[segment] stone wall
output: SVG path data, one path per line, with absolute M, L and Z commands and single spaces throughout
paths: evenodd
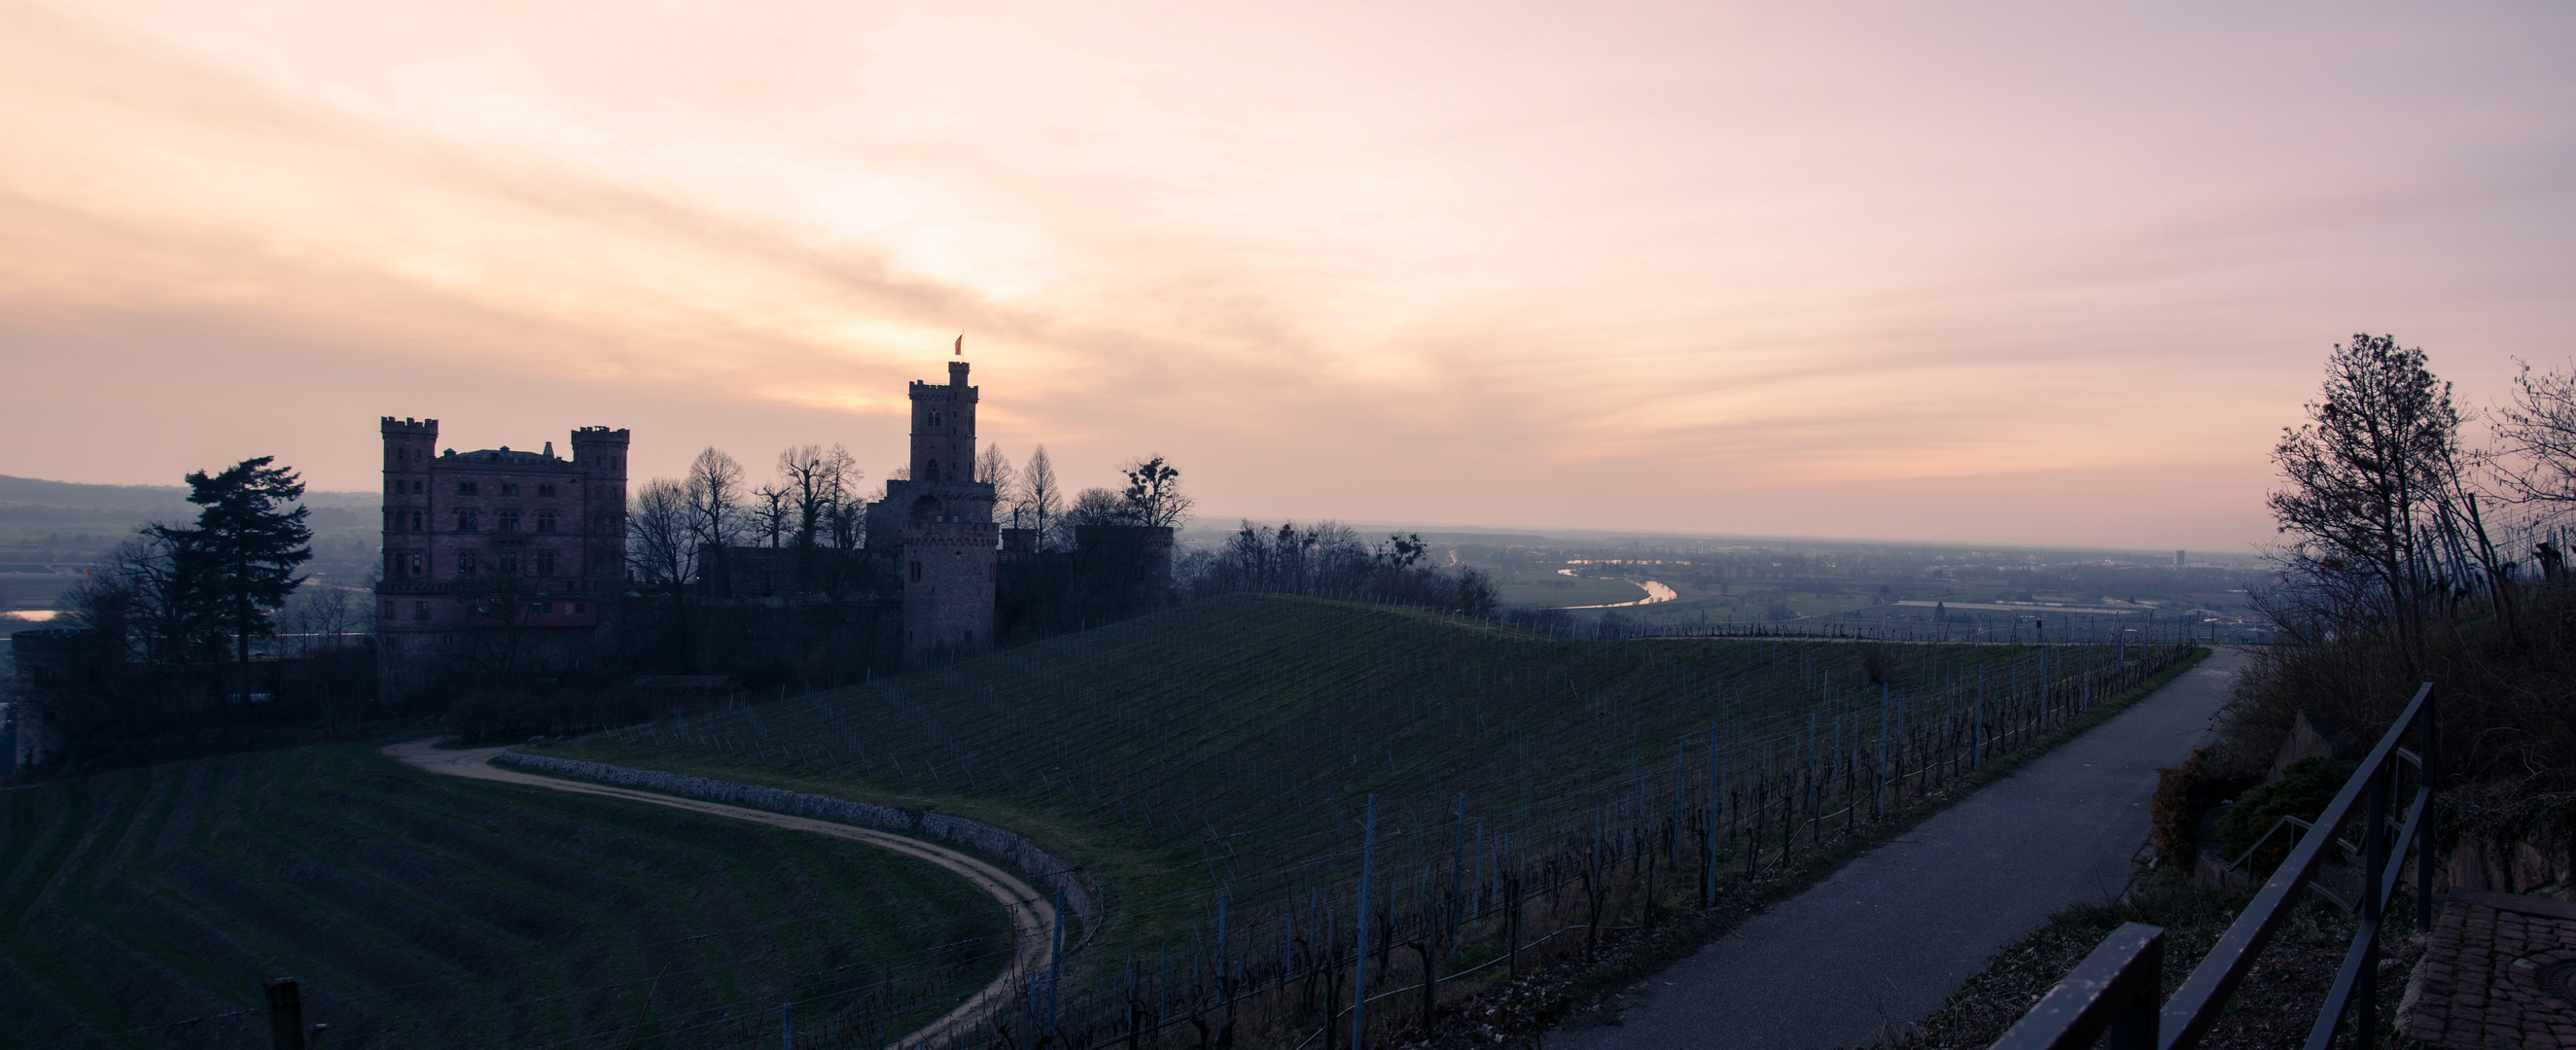
M 906 810 L 804 793 L 658 771 L 632 769 L 593 762 L 505 751 L 498 760 L 538 771 L 669 794 L 839 822 L 958 845 L 1008 865 L 1048 891 L 1061 890 L 1067 907 L 1082 920 L 1084 943 L 1101 925 L 1103 902 L 1098 888 L 1085 882 L 1076 866 L 1058 859 L 1022 836 L 971 819 L 928 811 Z

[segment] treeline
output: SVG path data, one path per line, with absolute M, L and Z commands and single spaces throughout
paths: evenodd
M 121 755 L 123 760 L 152 761 L 234 746 L 230 734 L 273 731 L 281 723 L 334 733 L 354 726 L 373 683 L 371 599 L 363 592 L 341 587 L 309 587 L 295 571 L 312 557 L 302 482 L 295 472 L 260 456 L 218 471 L 189 473 L 187 501 L 199 508 L 192 525 L 154 524 L 138 529 L 60 598 L 65 614 L 56 628 L 20 633 L 15 649 L 36 688 L 20 696 L 19 753 L 39 769 Z
M 793 591 L 840 595 L 876 582 L 850 555 L 867 547 L 867 507 L 885 497 L 884 482 L 868 488 L 854 456 L 842 445 L 805 444 L 785 449 L 776 457 L 773 477 L 755 484 L 739 460 L 712 445 L 702 450 L 679 478 L 650 478 L 638 486 L 629 503 L 629 562 L 638 583 L 716 594 L 732 593 L 730 553 L 742 547 L 795 550 Z M 1181 486 L 1181 472 L 1158 454 L 1139 457 L 1119 468 L 1126 482 L 1122 488 L 1090 487 L 1068 495 L 1042 443 L 1020 467 L 994 442 L 977 458 L 971 480 L 995 486 L 995 517 L 1004 527 L 1034 530 L 1038 551 L 1071 549 L 1084 525 L 1179 526 L 1186 523 L 1194 503 Z M 888 471 L 887 480 L 909 480 L 907 467 Z
M 1190 566 L 1189 589 L 1201 597 L 1233 592 L 1277 593 L 1432 608 L 1478 618 L 1490 618 L 1499 605 L 1492 581 L 1472 568 L 1447 569 L 1426 564 L 1427 546 L 1419 534 L 1394 534 L 1372 544 L 1348 527 L 1329 520 L 1301 528 L 1294 520 L 1265 528 L 1245 519 L 1221 549 Z

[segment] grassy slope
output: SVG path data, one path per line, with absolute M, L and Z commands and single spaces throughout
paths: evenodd
M 1878 689 L 1853 690 L 1874 652 L 1898 690 L 2017 654 L 2004 646 L 1890 646 L 1763 640 L 1555 641 L 1393 609 L 1277 596 L 1237 595 L 931 672 L 717 715 L 590 737 L 560 752 L 606 761 L 764 783 L 904 806 L 938 806 L 1022 831 L 1089 866 L 1123 903 L 1106 959 L 1205 918 L 1205 897 L 1214 879 L 1294 881 L 1301 866 L 1346 864 L 1363 798 L 1380 795 L 1384 837 L 1438 829 L 1444 855 L 1450 806 L 1464 794 L 1469 818 L 1511 826 L 1524 808 L 1623 779 L 1645 762 L 1671 768 L 1676 743 L 1689 741 L 1694 762 L 1712 720 L 1751 740 L 1805 728 L 1818 699 L 1831 691 L 1835 712 L 1863 704 L 1875 726 Z M 1237 881 L 1237 902 L 1259 890 Z
M 732 1010 L 773 1016 L 778 999 L 819 996 L 893 967 L 919 977 L 925 995 L 955 999 L 991 977 L 1007 940 L 1007 922 L 961 878 L 852 843 L 674 811 L 513 786 L 477 784 L 415 772 L 356 744 L 245 754 L 137 769 L 17 790 L 0 800 L 0 1002 L 9 1003 L 0 1046 L 161 1045 L 218 1036 L 257 1039 L 258 1016 L 121 1035 L 131 1030 L 255 1007 L 265 979 L 290 974 L 302 981 L 307 1020 L 332 1023 L 337 1046 L 525 1044 L 635 1025 L 677 1032 Z

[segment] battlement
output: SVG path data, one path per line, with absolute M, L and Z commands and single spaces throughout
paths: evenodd
M 380 417 L 380 432 L 385 436 L 424 437 L 434 440 L 438 430 L 438 419 L 419 420 L 408 418 L 398 419 L 390 416 Z
M 979 400 L 979 388 L 956 383 L 940 384 L 913 380 L 909 385 L 910 399 L 915 401 L 930 400 L 975 402 Z
M 627 447 L 630 443 L 630 432 L 626 429 L 613 429 L 603 426 L 576 427 L 571 436 L 572 442 L 577 445 L 613 445 L 619 447 Z

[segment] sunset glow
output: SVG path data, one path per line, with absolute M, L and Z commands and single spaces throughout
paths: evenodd
M 875 480 L 901 462 L 905 380 L 938 378 L 961 331 L 983 391 L 983 432 L 1018 460 L 1043 441 L 1071 484 L 1106 484 L 1116 462 L 1152 450 L 1176 462 L 1208 515 L 2243 550 L 2266 539 L 2270 441 L 2298 418 L 2328 347 L 2365 329 L 2424 346 L 2472 404 L 2500 397 L 2515 359 L 2564 362 L 2576 327 L 2576 13 L 2561 5 L 2079 8 L 2057 5 L 1220 5 L 225 2 L 0 6 L 0 474 L 172 485 L 182 472 L 272 453 L 326 490 L 375 487 L 378 415 L 435 417 L 458 449 L 560 442 L 576 424 L 633 428 L 637 477 L 671 473 L 710 443 L 761 469 L 788 443 L 845 442 Z

